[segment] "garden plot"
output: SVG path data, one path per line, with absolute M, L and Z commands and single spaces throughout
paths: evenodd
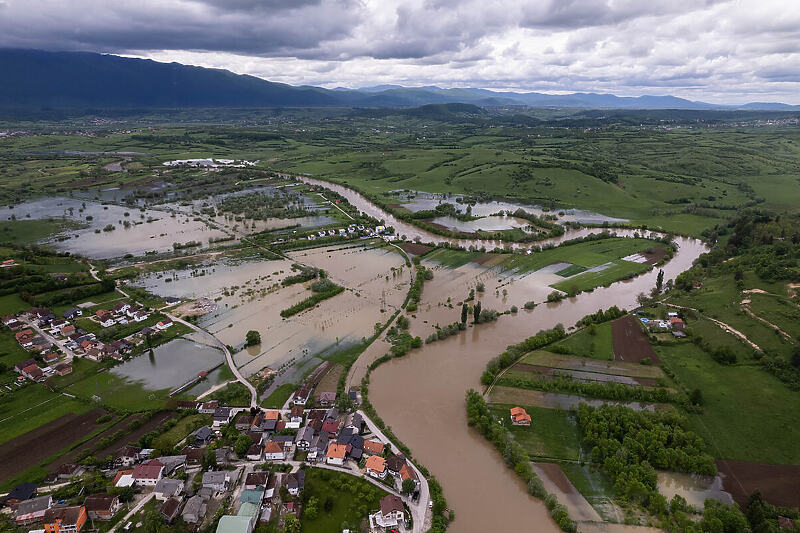
M 540 478 L 547 492 L 555 495 L 559 503 L 567 507 L 570 518 L 579 522 L 589 521 L 594 522 L 601 522 L 602 518 L 570 481 L 558 465 L 551 463 L 539 463 L 535 462 L 531 464 L 534 471 Z

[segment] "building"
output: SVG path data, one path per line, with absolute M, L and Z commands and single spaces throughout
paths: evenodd
M 326 464 L 336 465 L 340 466 L 344 464 L 344 460 L 346 456 L 347 452 L 347 446 L 345 445 L 335 443 L 331 443 L 327 450 L 326 457 Z
M 256 521 L 254 517 L 248 516 L 241 516 L 224 515 L 220 519 L 215 533 L 252 533 Z
M 368 441 L 364 441 L 363 446 L 363 452 L 370 454 L 382 455 L 384 450 L 385 445 L 382 442 L 374 440 L 370 440 Z
M 386 461 L 386 465 L 389 472 L 396 476 L 400 476 L 400 471 L 406 463 L 406 459 L 404 455 L 400 454 L 398 455 L 394 454 L 390 454 Z
M 155 326 L 157 329 L 162 331 L 168 329 L 173 323 L 172 319 L 168 318 L 165 318 L 157 323 Z
M 122 504 L 117 496 L 106 494 L 95 494 L 87 497 L 84 503 L 88 517 L 94 519 L 108 520 L 114 517 L 121 508 Z
M 16 508 L 17 505 L 23 501 L 28 500 L 36 496 L 37 492 L 37 484 L 26 482 L 17 485 L 1 500 L 3 504 Z
M 82 316 L 83 313 L 81 309 L 76 307 L 74 307 L 69 309 L 62 314 L 62 317 L 68 320 L 71 320 L 76 318 Z
M 336 392 L 322 392 L 319 396 L 319 401 L 320 405 L 325 406 L 330 406 L 335 404 L 337 395 Z
M 212 416 L 219 405 L 217 401 L 209 401 L 207 402 L 203 402 L 198 409 L 199 413 L 204 414 L 212 414 Z
M 303 450 L 308 450 L 314 437 L 314 432 L 312 428 L 307 426 L 299 431 L 295 439 L 295 443 L 298 449 Z
M 248 449 L 246 453 L 247 460 L 254 461 L 258 461 L 262 460 L 262 453 L 264 450 L 260 444 L 252 444 Z
M 202 477 L 202 484 L 203 488 L 207 488 L 217 492 L 222 492 L 226 491 L 230 482 L 230 474 L 226 471 L 216 471 L 212 472 L 205 472 Z
M 188 524 L 195 524 L 201 522 L 206 513 L 207 507 L 206 503 L 208 499 L 198 494 L 189 499 L 185 504 L 182 515 L 183 520 Z
M 417 474 L 409 464 L 406 464 L 401 467 L 399 475 L 401 483 L 407 479 L 410 479 L 414 481 L 415 485 L 419 485 L 419 480 Z
M 74 506 L 53 508 L 46 510 L 44 518 L 44 529 L 46 533 L 79 533 L 86 522 L 87 518 L 87 514 L 85 506 Z
M 510 409 L 510 414 L 513 425 L 520 426 L 530 426 L 532 421 L 530 415 L 526 412 L 524 408 L 518 407 L 514 407 Z
M 43 520 L 46 512 L 52 505 L 52 496 L 46 495 L 22 501 L 18 504 L 15 519 L 17 525 L 22 526 L 32 524 Z
M 269 473 L 261 471 L 262 472 L 251 472 L 247 474 L 244 485 L 246 490 L 254 490 L 258 487 L 266 487 L 269 476 Z
M 219 428 L 227 424 L 232 420 L 233 416 L 232 411 L 230 407 L 217 407 L 214 412 L 213 417 L 213 428 Z
M 371 525 L 383 528 L 397 527 L 405 520 L 403 499 L 395 495 L 389 494 L 380 500 L 380 510 L 370 516 Z
M 285 453 L 284 448 L 281 443 L 273 441 L 269 441 L 264 446 L 264 460 L 268 461 L 283 460 L 285 459 Z
M 329 438 L 326 433 L 316 435 L 313 439 L 307 453 L 307 460 L 314 461 L 321 461 L 325 459 L 325 452 L 328 446 Z
M 156 486 L 163 476 L 164 466 L 160 461 L 155 459 L 136 465 L 133 469 L 131 476 L 135 484 L 141 486 Z
M 116 322 L 113 316 L 109 311 L 101 309 L 96 312 L 96 315 L 99 322 L 103 327 L 109 327 L 113 326 Z
M 162 516 L 167 523 L 171 523 L 175 519 L 179 513 L 180 506 L 182 502 L 182 499 L 173 497 L 166 500 L 162 505 L 160 509 L 160 512 Z
M 212 430 L 208 426 L 204 426 L 197 429 L 194 433 L 195 445 L 200 446 L 204 446 L 208 444 L 212 440 L 213 434 Z
M 184 482 L 180 480 L 168 478 L 161 478 L 156 485 L 154 489 L 155 498 L 161 501 L 165 501 L 173 497 L 178 496 L 183 493 L 184 487 Z
M 382 457 L 378 455 L 370 455 L 366 461 L 366 473 L 371 476 L 378 479 L 383 479 L 387 476 L 386 460 Z
M 290 413 L 290 421 L 294 423 L 302 423 L 304 410 L 302 406 L 296 405 L 291 408 Z
M 136 464 L 139 460 L 139 453 L 141 452 L 141 448 L 127 445 L 118 450 L 115 456 L 115 465 L 118 466 L 128 467 Z
M 682 319 L 676 316 L 669 318 L 669 320 L 671 329 L 681 331 L 685 329 L 685 324 Z
M 69 363 L 63 362 L 65 363 L 60 363 L 55 366 L 54 370 L 59 376 L 63 376 L 67 375 L 71 373 L 73 369 L 72 365 Z

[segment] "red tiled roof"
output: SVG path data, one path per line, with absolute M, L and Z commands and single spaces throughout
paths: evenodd
M 374 441 L 370 440 L 363 443 L 363 449 L 368 452 L 372 453 L 381 454 L 384 449 L 384 444 L 378 441 Z
M 384 471 L 386 467 L 386 462 L 384 458 L 377 455 L 373 455 L 367 458 L 365 467 L 368 469 L 379 473 Z
M 281 444 L 277 442 L 270 441 L 266 443 L 264 449 L 265 453 L 283 453 L 283 448 Z
M 343 459 L 346 455 L 347 447 L 343 444 L 332 443 L 329 447 L 325 457 Z

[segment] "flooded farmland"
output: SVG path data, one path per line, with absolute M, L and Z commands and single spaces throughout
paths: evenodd
M 689 505 L 699 509 L 703 508 L 705 499 L 710 498 L 718 500 L 730 505 L 734 501 L 730 493 L 724 491 L 722 478 L 719 474 L 715 476 L 704 476 L 696 474 L 686 474 L 674 472 L 658 472 L 657 489 L 669 502 L 675 494 L 683 497 Z

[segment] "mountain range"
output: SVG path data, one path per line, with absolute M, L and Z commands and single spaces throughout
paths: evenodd
M 0 85 L 0 107 L 92 107 L 121 108 L 140 107 L 163 108 L 209 107 L 409 107 L 433 104 L 458 103 L 486 107 L 518 106 L 617 109 L 768 110 L 773 111 L 800 110 L 800 106 L 768 102 L 758 102 L 741 105 L 719 105 L 668 96 L 621 97 L 612 94 L 578 93 L 556 95 L 532 92 L 504 92 L 473 88 L 407 87 L 396 85 L 380 85 L 355 89 L 344 88 L 328 89 L 312 86 L 295 86 L 272 82 L 253 76 L 235 74 L 231 71 L 87 52 L 59 52 L 19 49 L 0 49 L 0 69 L 5 75 L 5 82 Z

